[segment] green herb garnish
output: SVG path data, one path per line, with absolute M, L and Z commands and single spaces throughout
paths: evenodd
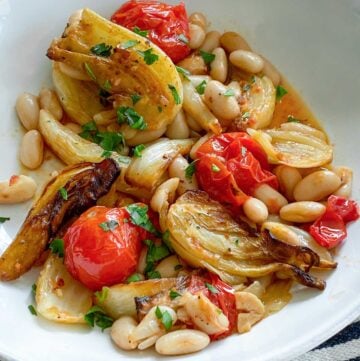
M 106 151 L 121 150 L 125 145 L 125 141 L 123 136 L 121 133 L 113 132 L 98 132 L 97 135 L 98 139 L 97 143 Z
M 279 101 L 284 97 L 282 96 L 285 96 L 288 92 L 285 88 L 280 85 L 279 84 L 276 88 L 276 100 Z
M 190 80 L 189 76 L 192 74 L 186 69 L 179 66 L 176 66 L 176 68 L 179 74 L 181 74 L 185 79 Z
M 34 306 L 32 305 L 28 305 L 28 309 L 32 315 L 37 316 L 37 312 Z
M 213 54 L 206 52 L 202 50 L 200 50 L 200 54 L 203 59 L 205 63 L 205 64 L 209 65 L 213 60 L 214 62 L 215 56 L 215 54 Z
M 170 239 L 170 232 L 171 231 L 167 230 L 162 234 L 162 240 L 171 252 L 173 251 L 173 250 Z
M 0 217 L 0 224 L 5 223 L 5 222 L 10 220 L 10 217 Z
M 135 273 L 133 274 L 127 278 L 126 282 L 129 283 L 141 281 L 142 279 L 141 275 L 137 273 Z
M 107 328 L 111 327 L 114 321 L 111 317 L 107 316 L 104 310 L 98 306 L 93 306 L 89 310 L 84 317 L 84 319 L 91 327 L 98 326 L 102 331 Z
M 134 106 L 136 103 L 140 101 L 141 97 L 139 94 L 132 94 L 131 97 L 131 99 Z
M 289 115 L 287 119 L 287 122 L 294 122 L 299 123 L 302 122 L 298 119 L 290 115 Z
M 250 116 L 250 112 L 246 112 L 242 114 L 242 120 L 248 120 L 249 119 L 251 115 Z
M 127 123 L 132 128 L 141 130 L 146 129 L 147 126 L 145 122 L 143 117 L 139 114 L 132 108 L 122 106 L 124 107 L 120 107 L 116 110 L 118 122 L 121 124 L 122 123 Z
M 202 95 L 204 94 L 207 83 L 204 79 L 200 84 L 195 87 L 195 88 L 198 93 L 198 94 Z
M 132 204 L 126 207 L 126 209 L 130 215 L 130 219 L 133 224 L 139 226 L 144 229 L 150 232 L 151 233 L 158 234 L 158 232 L 150 220 L 148 214 L 148 206 L 144 205 Z
M 94 293 L 94 294 L 96 298 L 99 303 L 103 303 L 105 301 L 108 296 L 109 291 L 109 287 L 103 286 L 105 287 L 102 287 L 101 291 L 98 291 Z
M 198 160 L 195 160 L 193 161 L 186 167 L 185 172 L 185 177 L 190 180 L 191 180 L 193 175 L 194 175 L 196 171 L 196 167 L 195 165 L 197 161 Z
M 34 295 L 35 296 L 37 288 L 37 285 L 34 283 L 31 288 L 33 296 Z
M 119 225 L 119 223 L 115 220 L 111 220 L 109 221 L 103 222 L 99 224 L 99 227 L 103 229 L 106 232 L 112 231 L 118 227 Z
M 129 40 L 125 42 L 126 43 L 121 44 L 121 48 L 124 49 L 128 49 L 133 47 L 139 44 L 141 42 L 137 40 Z
M 62 187 L 59 190 L 59 194 L 61 195 L 62 199 L 66 201 L 67 199 L 68 201 L 68 193 L 66 189 Z
M 170 252 L 168 248 L 165 244 L 162 244 L 158 246 L 154 244 L 151 240 L 148 240 L 148 249 L 146 257 L 146 263 L 154 263 L 163 259 L 167 257 L 170 253 Z
M 111 90 L 111 86 L 112 88 L 110 80 L 107 79 L 104 83 L 103 87 L 105 91 Z M 110 94 L 108 96 L 112 94 L 108 93 L 106 94 Z
M 211 293 L 216 294 L 220 293 L 219 292 L 217 288 L 211 284 L 209 283 L 205 283 L 205 285 Z
M 112 154 L 111 151 L 106 150 L 105 149 L 101 155 L 101 157 L 106 158 L 110 158 Z
M 220 169 L 217 165 L 213 164 L 211 166 L 212 171 L 217 173 L 220 172 Z
M 53 239 L 49 245 L 49 248 L 53 254 L 56 254 L 60 257 L 64 257 L 64 243 L 63 239 Z
M 137 51 L 139 52 L 137 53 L 143 57 L 145 62 L 147 65 L 151 65 L 156 61 L 157 61 L 159 57 L 157 54 L 153 54 L 153 49 L 151 48 L 145 51 Z
M 173 320 L 169 312 L 167 311 L 162 312 L 158 305 L 155 311 L 155 314 L 158 319 L 161 320 L 162 323 L 167 331 L 169 331 L 171 328 L 173 324 Z
M 178 297 L 182 295 L 181 294 L 173 290 L 170 290 L 169 295 L 171 300 L 173 300 Z
M 171 91 L 176 105 L 181 104 L 181 99 L 178 93 L 176 88 L 174 88 L 176 87 L 170 84 L 168 84 L 168 87 Z
M 145 145 L 143 144 L 141 144 L 134 147 L 134 156 L 139 158 L 142 157 L 142 154 L 141 154 L 144 149 L 145 149 Z
M 84 65 L 86 71 L 89 76 L 92 80 L 97 81 L 97 79 L 92 69 L 89 64 L 85 62 Z
M 160 279 L 161 277 L 160 273 L 157 271 L 151 271 L 147 272 L 147 275 L 148 279 Z
M 234 96 L 235 96 L 235 91 L 232 89 L 227 89 L 223 95 L 227 97 Z
M 138 27 L 136 26 L 131 30 L 135 33 L 143 37 L 147 37 L 149 32 L 148 30 L 142 30 Z
M 100 43 L 92 47 L 90 50 L 93 54 L 104 57 L 109 57 L 111 54 L 112 46 L 104 43 Z

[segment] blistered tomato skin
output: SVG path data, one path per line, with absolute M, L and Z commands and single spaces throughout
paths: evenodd
M 147 238 L 147 232 L 141 228 L 132 224 L 130 221 L 128 212 L 123 208 L 115 208 L 111 209 L 100 206 L 95 206 L 84 213 L 79 217 L 67 231 L 64 237 L 65 255 L 65 264 L 71 275 L 92 290 L 99 290 L 104 286 L 108 286 L 122 282 L 135 271 L 141 250 L 143 240 Z M 110 229 L 102 227 L 106 222 L 110 227 Z

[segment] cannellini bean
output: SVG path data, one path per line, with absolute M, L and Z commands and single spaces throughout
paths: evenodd
M 281 80 L 281 76 L 280 74 L 270 61 L 269 63 L 269 61 L 266 58 L 262 57 L 264 62 L 264 66 L 262 70 L 262 71 L 264 74 L 266 76 L 271 80 L 275 88 L 276 87 L 279 85 L 279 84 Z
M 251 51 L 251 49 L 249 45 L 245 39 L 237 33 L 235 32 L 225 32 L 220 38 L 220 43 L 223 48 L 229 53 L 231 53 L 234 51 L 238 50 L 242 50 Z
M 301 202 L 296 202 L 286 205 L 280 209 L 280 217 L 287 221 L 299 223 L 313 222 L 318 218 L 325 212 L 326 208 L 323 204 L 317 202 L 307 201 L 299 201 Z
M 198 12 L 194 12 L 196 13 L 192 13 L 189 17 L 189 20 L 190 24 L 195 24 L 201 27 L 205 30 L 206 30 L 207 26 L 207 20 L 205 16 L 202 13 Z
M 265 204 L 260 200 L 256 198 L 252 197 L 251 197 L 245 201 L 243 205 L 243 210 L 245 214 L 252 222 L 261 224 L 261 223 L 265 222 L 268 217 L 268 210 Z
M 168 138 L 173 139 L 184 139 L 189 138 L 190 130 L 187 124 L 184 111 L 181 109 L 178 113 L 173 121 L 167 128 L 166 133 L 165 133 Z
M 213 49 L 212 54 L 215 55 L 215 59 L 211 62 L 210 67 L 210 76 L 215 80 L 217 80 L 223 83 L 226 81 L 228 72 L 228 62 L 226 54 L 223 48 L 220 47 Z
M 300 181 L 296 186 L 294 190 L 294 197 L 296 201 L 318 201 L 323 199 L 328 196 L 334 192 L 340 187 L 341 183 L 341 179 L 335 173 L 328 170 L 319 170 L 307 176 Z
M 197 181 L 195 175 L 192 176 L 191 179 L 188 179 L 185 172 L 187 167 L 190 166 L 188 162 L 183 156 L 179 155 L 173 160 L 168 169 L 168 170 L 170 177 L 177 177 L 180 181 L 179 185 L 177 190 L 180 195 L 184 193 L 189 190 L 197 190 L 198 186 Z
M 211 79 L 211 77 L 207 75 L 190 75 L 189 78 L 194 87 L 196 87 L 202 83 L 204 80 L 207 84 Z
M 139 342 L 138 349 L 140 350 L 144 350 L 154 345 L 156 342 L 161 336 L 161 334 L 159 334 L 148 338 L 140 343 Z
M 241 96 L 241 89 L 240 85 L 238 81 L 231 81 L 227 86 L 227 88 L 233 90 L 234 92 L 234 97 L 235 97 L 237 101 L 239 101 Z
M 240 108 L 234 96 L 225 96 L 226 91 L 227 89 L 225 85 L 215 80 L 211 80 L 207 85 L 205 89 L 204 98 L 206 103 L 214 114 L 218 117 L 225 120 L 231 120 L 235 118 L 240 115 Z
M 260 299 L 251 293 L 245 292 L 235 292 L 236 307 L 239 312 L 238 316 L 237 327 L 239 333 L 244 333 L 249 331 L 253 325 L 259 321 L 264 317 L 265 313 L 265 309 L 263 304 Z
M 159 305 L 152 308 L 150 310 L 142 320 L 137 326 L 136 328 L 132 330 L 131 334 L 129 335 L 129 339 L 133 342 L 142 341 L 146 339 L 154 336 L 163 334 L 165 331 L 164 327 L 161 322 L 156 315 L 156 310 L 158 306 L 160 310 L 163 314 L 166 310 L 169 313 L 172 319 L 172 324 L 175 324 L 177 320 L 177 316 L 175 311 L 171 308 L 167 306 L 163 306 Z
M 116 120 L 116 111 L 113 109 L 109 110 L 102 111 L 94 115 L 93 118 L 94 122 L 98 125 L 108 125 L 115 122 Z
M 166 131 L 166 127 L 165 127 L 155 130 L 150 130 L 138 131 L 135 136 L 129 139 L 128 138 L 126 143 L 130 146 L 135 146 L 141 144 L 147 143 L 155 140 L 162 136 L 165 132 Z
M 34 180 L 28 176 L 22 175 L 14 175 L 7 181 L 0 182 L 0 204 L 11 204 L 24 202 L 32 198 L 35 194 L 37 186 Z
M 196 159 L 197 158 L 196 155 L 197 150 L 199 149 L 201 145 L 208 141 L 214 134 L 212 133 L 208 133 L 202 137 L 195 143 L 190 152 L 190 156 L 192 159 Z
M 137 273 L 144 274 L 147 263 L 146 259 L 147 255 L 147 251 L 148 251 L 147 247 L 143 247 L 140 254 L 137 266 Z
M 281 165 L 276 168 L 274 172 L 276 175 L 279 182 L 281 192 L 285 195 L 287 199 L 291 201 L 294 200 L 293 193 L 295 187 L 302 179 L 301 173 L 300 173 L 298 169 L 291 167 L 283 165 Z
M 186 114 L 186 121 L 191 130 L 196 131 L 194 132 L 199 132 L 203 129 L 202 128 L 195 119 L 188 114 Z
M 215 48 L 219 47 L 220 43 L 220 38 L 221 34 L 217 31 L 211 31 L 207 33 L 204 41 L 200 49 L 206 52 L 212 52 Z
M 159 272 L 161 276 L 161 278 L 169 278 L 176 277 L 179 271 L 182 267 L 181 263 L 180 263 L 178 258 L 175 254 L 164 259 L 156 266 L 155 271 Z
M 250 73 L 257 73 L 262 71 L 264 67 L 264 62 L 262 58 L 258 55 L 252 52 L 244 50 L 236 50 L 231 53 L 229 57 L 230 62 L 235 66 Z
M 347 167 L 340 167 L 335 170 L 336 174 L 340 177 L 342 183 L 341 184 L 340 188 L 338 188 L 334 194 L 334 195 L 343 197 L 348 198 L 351 196 L 352 190 L 352 185 L 353 173 L 351 169 Z
M 229 326 L 229 321 L 225 314 L 208 299 L 204 294 L 200 293 L 196 295 L 187 292 L 183 297 L 184 307 L 195 326 L 209 335 L 223 332 L 227 330 Z
M 201 26 L 194 24 L 190 23 L 189 28 L 189 33 L 190 37 L 189 46 L 191 49 L 196 49 L 200 47 L 204 41 L 205 39 L 206 34 L 204 30 Z
M 124 350 L 133 350 L 138 346 L 138 342 L 131 340 L 129 337 L 132 332 L 136 327 L 137 323 L 132 317 L 128 316 L 124 316 L 114 322 L 111 328 L 110 334 L 111 338 L 115 344 L 119 347 Z
M 23 126 L 27 130 L 37 129 L 38 125 L 39 115 L 40 110 L 38 101 L 38 97 L 32 94 L 28 93 L 23 93 L 18 96 L 16 103 L 16 108 L 17 114 Z
M 39 168 L 43 161 L 44 149 L 44 144 L 43 139 L 39 131 L 35 130 L 30 130 L 23 136 L 20 147 L 20 160 L 23 165 L 30 169 L 34 169 Z
M 155 344 L 155 348 L 158 353 L 164 355 L 180 355 L 187 354 L 199 351 L 203 349 L 208 346 L 210 342 L 210 338 L 206 333 L 196 330 L 186 329 L 174 331 L 160 337 Z
M 71 66 L 62 62 L 57 62 L 60 71 L 64 74 L 71 78 L 83 81 L 89 81 L 89 77 L 86 73 Z
M 192 54 L 179 62 L 177 65 L 189 71 L 191 74 L 196 75 L 206 75 L 207 73 L 207 66 L 205 63 L 203 58 L 199 55 Z
M 258 199 L 265 203 L 269 211 L 269 213 L 278 213 L 281 208 L 285 205 L 289 203 L 288 202 L 284 196 L 270 186 L 266 184 L 261 184 L 261 185 L 257 187 L 253 193 L 253 196 Z
M 56 120 L 60 121 L 62 118 L 63 114 L 63 110 L 56 94 L 54 91 L 47 88 L 43 88 L 40 92 L 39 96 L 40 100 L 40 108 L 48 111 L 53 115 Z
M 82 129 L 80 125 L 76 123 L 70 122 L 68 123 L 66 123 L 65 126 L 72 131 L 77 134 L 81 133 L 82 131 Z

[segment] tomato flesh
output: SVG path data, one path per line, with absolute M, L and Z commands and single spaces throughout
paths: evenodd
M 81 215 L 68 229 L 64 237 L 65 258 L 64 262 L 71 275 L 92 290 L 98 290 L 105 286 L 107 286 L 122 282 L 135 271 L 138 261 L 142 246 L 142 241 L 147 238 L 147 232 L 143 229 L 132 224 L 128 213 L 125 208 L 115 208 L 111 209 L 100 206 L 96 206 L 91 208 Z M 111 221 L 117 222 L 117 226 L 109 230 L 104 230 L 100 225 Z
M 111 20 L 114 22 L 131 30 L 137 27 L 142 30 L 147 30 L 149 39 L 163 50 L 175 63 L 183 59 L 190 53 L 190 49 L 187 43 L 187 39 L 189 39 L 189 27 L 185 5 L 181 3 L 177 5 L 170 5 L 154 0 L 131 0 L 126 2 L 112 15 Z

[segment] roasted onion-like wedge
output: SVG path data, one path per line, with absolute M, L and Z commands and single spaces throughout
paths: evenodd
M 323 133 L 317 130 L 305 125 L 297 124 L 296 128 L 287 129 L 287 122 L 278 129 L 256 130 L 248 128 L 247 131 L 254 140 L 259 143 L 267 154 L 269 162 L 273 164 L 283 164 L 297 168 L 308 168 L 321 166 L 331 162 L 333 154 L 332 146 L 327 143 Z
M 16 279 L 30 269 L 45 249 L 49 241 L 56 236 L 63 224 L 74 216 L 80 215 L 83 211 L 96 204 L 97 199 L 107 193 L 118 176 L 120 172 L 118 165 L 114 160 L 107 159 L 99 163 L 82 163 L 66 168 L 55 178 L 47 185 L 43 193 L 28 214 L 20 230 L 14 240 L 0 257 L 0 280 L 5 281 Z M 60 188 L 64 188 L 67 192 L 68 198 L 64 200 L 59 191 Z
M 154 44 L 150 43 L 148 39 L 138 35 L 131 31 L 105 19 L 89 9 L 83 9 L 80 19 L 68 25 L 61 38 L 55 39 L 52 43 L 47 54 L 50 59 L 63 63 L 88 76 L 89 80 L 97 84 L 101 88 L 111 94 L 116 106 L 129 106 L 134 108 L 138 113 L 144 117 L 148 130 L 154 130 L 162 128 L 171 123 L 181 107 L 183 94 L 181 80 L 175 66 L 167 55 Z M 95 46 L 104 43 L 114 50 L 107 56 L 96 55 L 90 50 Z M 131 98 L 136 93 L 142 98 L 134 105 Z
M 278 271 L 304 285 L 324 290 L 325 282 L 312 276 L 308 272 L 312 266 L 319 266 L 319 256 L 313 251 L 306 247 L 295 246 L 283 243 L 271 237 L 266 230 L 259 235 L 251 232 L 245 225 L 241 225 L 235 221 L 224 207 L 217 202 L 210 199 L 206 193 L 201 191 L 189 191 L 183 195 L 170 207 L 167 222 L 172 238 L 172 246 L 178 255 L 192 266 L 205 268 L 216 273 L 226 282 L 231 283 L 233 276 L 260 277 Z
M 36 308 L 38 313 L 44 317 L 52 321 L 66 323 L 85 323 L 84 316 L 90 308 L 92 304 L 92 297 L 93 293 L 79 282 L 72 278 L 63 263 L 63 259 L 54 254 L 50 254 L 42 269 L 36 285 Z

